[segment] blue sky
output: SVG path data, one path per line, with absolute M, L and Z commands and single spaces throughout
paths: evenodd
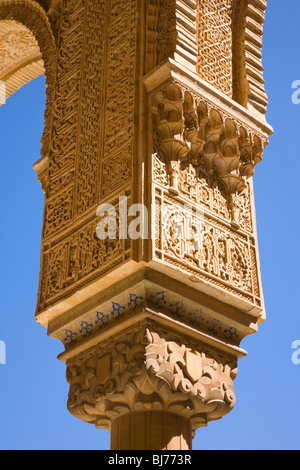
M 267 119 L 275 131 L 265 152 L 263 162 L 257 167 L 254 181 L 261 267 L 268 322 L 261 326 L 258 333 L 244 340 L 241 346 L 248 351 L 248 356 L 239 362 L 239 372 L 235 383 L 237 402 L 235 409 L 220 421 L 211 424 L 197 432 L 193 445 L 193 449 L 251 449 L 300 449 L 299 434 L 300 410 L 300 366 L 292 363 L 292 342 L 300 339 L 299 284 L 299 193 L 300 153 L 299 146 L 300 124 L 300 106 L 292 103 L 292 83 L 300 78 L 300 34 L 296 0 L 288 0 L 283 3 L 276 0 L 269 0 L 263 48 L 266 86 L 269 99 Z M 109 449 L 109 434 L 80 421 L 70 415 L 66 407 L 68 388 L 65 376 L 65 365 L 56 358 L 63 348 L 60 342 L 47 337 L 47 331 L 34 321 L 38 285 L 41 230 L 44 198 L 32 166 L 40 157 L 40 141 L 42 136 L 45 101 L 45 82 L 43 76 L 21 89 L 0 108 L 0 207 L 1 211 L 0 228 L 0 296 L 1 300 L 0 339 L 6 343 L 7 363 L 0 366 L 0 449 L 36 450 L 41 449 Z

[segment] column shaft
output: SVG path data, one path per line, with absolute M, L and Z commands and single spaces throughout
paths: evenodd
M 144 412 L 129 413 L 120 417 L 113 422 L 111 432 L 111 450 L 190 450 L 192 446 L 191 426 L 188 420 L 178 415 L 161 411 L 148 411 Z

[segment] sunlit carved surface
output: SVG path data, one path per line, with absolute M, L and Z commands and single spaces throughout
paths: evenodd
M 210 2 L 206 1 L 198 1 L 197 18 L 198 61 L 197 69 L 200 76 L 205 80 L 227 95 L 231 96 L 232 92 L 232 26 L 231 22 L 232 12 L 232 4 L 231 0 L 215 0 Z
M 47 101 L 41 157 L 34 166 L 45 195 L 40 277 L 36 318 L 65 348 L 59 358 L 67 363 L 67 378 L 70 385 L 68 408 L 77 418 L 111 430 L 113 449 L 190 449 L 194 430 L 226 415 L 236 403 L 233 381 L 237 373 L 237 361 L 247 354 L 240 346 L 242 339 L 254 333 L 266 318 L 260 273 L 253 190 L 253 180 L 262 160 L 272 129 L 265 121 L 267 98 L 264 91 L 261 49 L 266 0 L 147 0 L 143 3 L 135 0 L 2 0 L 0 4 L 0 80 L 6 84 L 7 96 L 35 77 L 46 73 Z M 98 237 L 99 208 L 103 203 L 113 208 L 115 215 L 115 236 Z M 146 236 L 132 237 L 129 228 L 133 222 L 147 229 Z M 138 213 L 147 215 L 137 223 L 133 216 Z M 127 213 L 121 216 L 125 199 Z
M 20 23 L 10 20 L 2 20 L 0 23 L 0 80 L 6 83 L 6 96 L 7 98 L 25 84 L 44 73 L 44 65 L 38 43 L 31 31 Z

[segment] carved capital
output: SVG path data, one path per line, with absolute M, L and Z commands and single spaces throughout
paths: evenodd
M 210 404 L 217 402 L 233 407 L 235 403 L 235 396 L 230 367 L 219 363 L 206 353 L 187 346 L 178 341 L 168 341 L 153 330 L 147 329 L 147 335 L 149 344 L 146 348 L 146 369 L 150 371 L 169 384 L 171 390 L 180 391 L 189 395 L 192 397 L 196 397 L 206 404 Z
M 210 421 L 220 418 L 231 410 L 235 403 L 233 380 L 236 374 L 236 362 L 212 352 L 200 348 L 191 343 L 188 337 L 181 337 L 162 328 L 148 319 L 129 328 L 124 332 L 67 362 L 67 376 L 70 387 L 68 406 L 69 411 L 80 419 L 93 423 L 98 427 L 110 429 L 114 420 L 130 413 L 144 412 L 148 410 L 172 413 L 190 421 L 193 431 Z

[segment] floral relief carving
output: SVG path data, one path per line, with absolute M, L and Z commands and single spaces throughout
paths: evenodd
M 174 58 L 217 89 L 252 111 L 265 116 L 268 101 L 264 85 L 262 61 L 262 45 L 263 29 L 267 0 L 262 0 L 258 3 L 254 0 L 214 0 L 210 1 L 190 0 L 148 0 L 147 7 L 147 30 L 146 55 L 147 59 L 146 72 L 150 71 L 168 58 Z
M 219 419 L 232 410 L 236 401 L 233 383 L 237 372 L 237 360 L 246 353 L 240 347 L 241 340 L 252 333 L 265 318 L 259 269 L 252 182 L 256 166 L 261 160 L 271 129 L 262 117 L 266 104 L 262 77 L 260 48 L 266 0 L 145 0 L 0 0 L 0 79 L 10 85 L 9 94 L 42 72 L 46 74 L 47 102 L 41 157 L 35 166 L 45 197 L 39 293 L 36 320 L 48 328 L 49 335 L 62 341 L 65 351 L 58 357 L 66 362 L 69 385 L 68 409 L 75 417 L 110 430 L 118 418 L 142 416 L 149 425 L 149 415 L 165 419 L 170 416 L 193 431 L 213 420 Z M 122 213 L 121 205 L 126 197 L 127 209 L 147 204 L 149 232 L 155 238 L 132 240 L 132 212 Z M 108 213 L 114 229 L 106 231 L 108 238 L 100 238 L 101 222 L 108 220 Z M 116 209 L 102 214 L 98 207 L 102 205 Z M 245 52 L 257 45 L 252 57 Z M 143 209 L 138 220 L 142 227 Z
M 97 237 L 96 230 L 98 219 L 92 216 L 90 220 L 86 221 L 83 226 L 73 232 L 68 236 L 63 236 L 59 239 L 52 242 L 50 237 L 46 233 L 42 255 L 42 264 L 41 281 L 39 293 L 39 308 L 42 309 L 51 304 L 56 299 L 60 299 L 76 291 L 79 287 L 95 277 L 99 277 L 114 267 L 119 265 L 124 262 L 125 257 L 129 255 L 131 248 L 130 240 L 120 240 L 118 236 L 119 230 L 119 220 L 116 221 L 116 229 L 117 235 L 116 239 L 111 239 L 101 240 Z M 57 211 L 51 204 L 47 215 L 53 224 L 68 224 L 68 211 Z M 119 200 L 113 200 L 112 202 L 117 210 Z M 68 198 L 66 198 L 64 203 L 68 204 Z
M 194 430 L 208 421 L 219 418 L 230 411 L 235 406 L 235 397 L 233 381 L 236 375 L 236 363 L 215 354 L 211 357 L 207 351 L 199 351 L 190 347 L 188 337 L 179 341 L 177 337 L 161 329 L 155 324 L 147 320 L 131 327 L 90 350 L 68 361 L 67 366 L 67 378 L 70 385 L 68 408 L 73 415 L 81 419 L 109 429 L 113 420 L 126 413 L 145 410 L 166 410 L 190 419 Z M 187 345 L 182 341 L 187 341 Z
M 268 103 L 268 99 L 265 88 L 265 83 L 263 73 L 262 57 L 263 37 L 263 27 L 265 19 L 265 14 L 267 6 L 267 0 L 261 0 L 258 2 L 255 0 L 232 0 L 233 9 L 232 22 L 233 48 L 233 99 L 255 114 L 265 117 Z
M 146 369 L 150 371 L 168 383 L 171 389 L 180 391 L 199 398 L 208 404 L 213 401 L 217 400 L 224 401 L 234 406 L 235 400 L 234 386 L 230 374 L 230 367 L 218 363 L 213 359 L 208 357 L 205 353 L 193 350 L 185 345 L 174 341 L 168 341 L 164 338 L 161 338 L 157 332 L 147 329 L 147 336 L 149 343 L 146 348 Z
M 250 186 L 248 182 L 243 190 L 240 194 L 236 194 L 232 196 L 231 204 L 229 206 L 225 188 L 216 177 L 208 172 L 204 163 L 196 165 L 187 162 L 182 164 L 178 164 L 177 183 L 177 189 L 180 196 L 186 199 L 193 204 L 198 204 L 202 206 L 204 210 L 209 210 L 226 221 L 231 222 L 242 229 L 250 233 L 253 233 L 250 193 Z M 153 182 L 167 189 L 171 188 L 171 183 L 170 172 L 167 171 L 167 166 L 157 154 L 153 154 Z
M 133 117 L 135 102 L 135 62 L 136 6 L 134 1 L 129 5 L 123 0 L 111 3 L 92 0 L 67 0 L 63 5 L 59 25 L 59 36 L 57 70 L 55 85 L 55 96 L 52 120 L 43 238 L 42 258 L 41 285 L 39 311 L 54 298 L 64 298 L 76 289 L 76 283 L 83 284 L 117 266 L 130 256 L 130 242 L 108 240 L 102 243 L 96 237 L 96 207 L 118 188 L 122 191 L 131 184 L 134 140 L 134 121 Z M 57 272 L 57 256 L 61 261 L 61 272 L 57 274 L 59 281 L 48 273 Z M 83 235 L 84 227 L 88 227 L 88 235 Z

